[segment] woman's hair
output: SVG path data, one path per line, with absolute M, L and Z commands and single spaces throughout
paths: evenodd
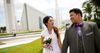
M 46 22 L 47 23 L 49 22 L 47 21 L 51 18 L 54 18 L 51 16 L 46 16 L 45 18 L 44 16 L 43 22 L 47 28 Z
M 59 32 L 57 27 L 53 27 L 55 33 L 58 39 L 59 35 Z
M 49 22 L 47 21 L 51 18 L 54 18 L 51 16 L 46 16 L 43 18 L 43 22 L 47 28 L 46 22 L 47 23 Z M 53 28 L 55 33 L 57 35 L 57 39 L 59 35 L 58 31 L 58 28 L 54 26 Z

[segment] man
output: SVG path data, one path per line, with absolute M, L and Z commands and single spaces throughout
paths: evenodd
M 93 22 L 83 22 L 82 19 L 82 14 L 81 10 L 77 8 L 74 8 L 69 11 L 70 17 L 71 20 L 73 24 L 68 28 L 66 29 L 65 36 L 63 43 L 63 45 L 61 53 L 67 53 L 67 49 L 69 45 L 69 47 L 70 53 L 100 53 L 100 36 L 97 25 Z

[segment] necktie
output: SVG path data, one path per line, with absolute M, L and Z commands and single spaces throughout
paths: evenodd
M 80 24 L 75 24 L 76 29 L 78 27 L 82 27 L 83 25 L 83 23 L 78 23 Z
M 82 34 L 81 27 L 77 27 L 77 31 L 79 36 L 83 35 Z
M 78 23 L 80 24 L 76 24 L 75 27 L 77 28 L 77 32 L 80 37 L 82 34 L 81 27 L 82 29 L 83 23 Z

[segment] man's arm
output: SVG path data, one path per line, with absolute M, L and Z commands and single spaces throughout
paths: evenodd
M 98 28 L 96 23 L 95 22 L 94 27 L 93 31 L 94 29 L 95 40 L 96 52 L 96 53 L 100 53 L 100 32 Z
M 66 29 L 65 34 L 65 35 L 63 43 L 62 49 L 61 53 L 67 53 L 67 49 L 69 44 L 68 37 L 68 29 Z

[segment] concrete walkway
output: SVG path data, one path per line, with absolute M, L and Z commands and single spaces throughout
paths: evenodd
M 40 38 L 40 34 L 31 35 L 33 34 L 29 35 L 21 36 L 12 37 L 2 38 L 0 38 L 1 43 L 2 41 L 3 43 L 4 44 L 0 45 L 0 48 L 4 48 L 14 46 L 18 45 L 23 44 L 29 43 L 35 40 Z

